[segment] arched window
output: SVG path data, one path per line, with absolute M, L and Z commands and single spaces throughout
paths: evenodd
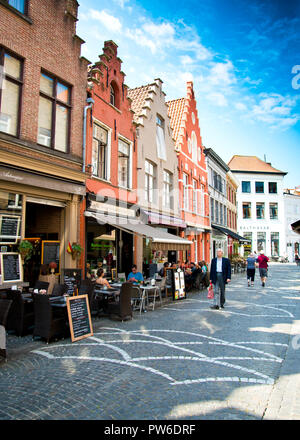
M 112 85 L 110 85 L 110 104 L 113 104 L 111 105 L 116 106 L 116 100 L 115 91 Z

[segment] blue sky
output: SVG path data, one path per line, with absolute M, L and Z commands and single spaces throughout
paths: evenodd
M 82 54 L 93 62 L 97 61 L 105 40 L 114 40 L 118 45 L 118 55 L 123 61 L 122 69 L 126 75 L 125 82 L 131 88 L 146 84 L 159 77 L 164 81 L 163 87 L 168 100 L 184 97 L 186 93 L 186 81 L 193 80 L 203 144 L 213 149 L 228 163 L 233 154 L 255 155 L 272 163 L 275 168 L 288 172 L 284 185 L 291 188 L 300 185 L 300 95 L 300 58 L 300 0 L 188 0 L 184 1 L 132 0 L 86 0 L 80 4 L 77 34 L 87 42 L 83 45 Z

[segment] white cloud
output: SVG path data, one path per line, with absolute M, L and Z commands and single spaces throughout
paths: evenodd
M 236 83 L 236 78 L 233 72 L 234 68 L 232 63 L 231 61 L 227 61 L 224 63 L 214 63 L 210 73 L 211 77 L 210 80 L 212 84 L 219 85 L 227 86 Z
M 225 98 L 224 94 L 217 92 L 212 92 L 206 96 L 208 100 L 212 102 L 215 105 L 219 107 L 224 107 L 228 105 L 228 103 L 226 97 Z
M 273 93 L 269 94 L 265 93 L 261 93 L 259 96 L 259 102 L 252 107 L 251 116 L 257 120 L 269 124 L 274 127 L 288 128 L 296 124 L 300 119 L 300 115 L 296 113 L 294 115 L 293 112 L 300 97 L 291 98 L 290 96 L 282 96 L 282 95 Z
M 118 33 L 120 33 L 122 29 L 122 25 L 119 19 L 108 13 L 103 10 L 101 11 L 91 9 L 88 14 L 88 18 L 93 19 L 98 21 L 109 30 Z
M 244 103 L 238 102 L 236 104 L 235 102 L 235 107 L 237 110 L 244 111 L 248 108 L 247 107 Z

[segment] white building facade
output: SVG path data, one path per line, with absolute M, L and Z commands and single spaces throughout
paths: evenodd
M 300 235 L 292 230 L 291 224 L 299 220 L 300 218 L 300 186 L 294 190 L 285 190 L 284 195 L 285 217 L 285 222 L 286 246 L 286 253 L 290 263 L 294 261 L 295 252 L 300 252 Z
M 286 228 L 285 223 L 284 180 L 285 173 L 274 168 L 270 164 L 260 160 L 254 156 L 234 156 L 229 163 L 231 170 L 238 180 L 240 184 L 237 190 L 237 218 L 238 234 L 251 240 L 251 245 L 241 248 L 241 253 L 246 253 L 251 250 L 257 252 L 264 251 L 267 256 L 276 258 L 285 255 L 286 251 Z

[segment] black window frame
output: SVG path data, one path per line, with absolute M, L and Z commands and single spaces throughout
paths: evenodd
M 242 181 L 242 193 L 251 193 L 251 182 L 249 181 Z M 244 191 L 243 184 L 249 184 L 248 189 L 249 187 L 249 191 Z
M 266 182 L 262 181 L 256 181 L 255 184 L 255 193 L 258 194 L 264 194 L 265 192 L 265 188 L 264 183 Z M 258 184 L 261 184 L 263 189 L 263 191 L 258 191 Z
M 268 182 L 268 186 L 269 194 L 277 194 L 278 192 L 277 182 Z M 270 189 L 270 185 L 275 185 L 276 187 L 276 191 L 271 191 Z
M 71 126 L 72 100 L 72 85 L 63 80 L 59 77 L 41 68 L 40 79 L 42 74 L 47 76 L 53 80 L 53 95 L 52 97 L 43 91 L 39 90 L 39 96 L 49 100 L 52 102 L 52 110 L 51 117 L 52 115 L 51 128 L 51 136 L 50 147 L 44 145 L 38 142 L 38 135 L 37 138 L 37 144 L 44 147 L 51 149 L 49 150 L 57 151 L 64 154 L 70 154 L 70 148 Z M 56 148 L 55 147 L 55 136 L 56 106 L 57 104 L 62 106 L 68 108 L 68 119 L 67 142 L 67 147 L 66 151 L 62 151 Z M 57 82 L 67 87 L 69 91 L 69 96 L 68 103 L 66 103 L 57 99 Z
M 19 12 L 24 15 L 28 15 L 28 6 L 29 0 L 23 0 L 24 2 L 24 11 L 25 12 L 21 11 L 10 3 L 11 0 L 6 0 L 10 7 L 14 8 L 15 9 Z
M 11 82 L 19 86 L 19 100 L 18 105 L 17 126 L 17 130 L 15 135 L 8 133 L 4 131 L 0 131 L 0 133 L 4 133 L 8 135 L 13 137 L 20 138 L 21 126 L 22 101 L 23 92 L 24 78 L 24 58 L 0 45 L 0 67 L 4 68 L 4 61 L 5 53 L 13 57 L 21 62 L 20 73 L 20 80 L 17 79 L 7 74 L 3 73 L 3 79 Z M 2 88 L 2 84 L 0 84 L 0 113 L 1 111 Z

